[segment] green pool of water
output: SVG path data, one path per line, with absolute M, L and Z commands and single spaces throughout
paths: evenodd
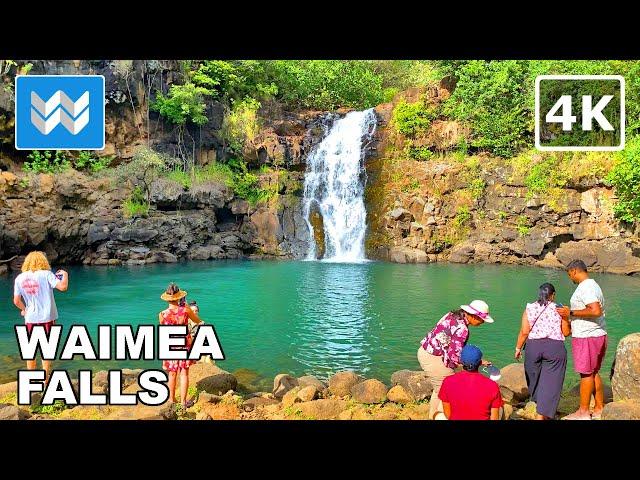
M 276 373 L 313 374 L 325 377 L 336 371 L 348 369 L 388 382 L 392 372 L 401 369 L 419 369 L 416 354 L 419 342 L 425 334 L 446 311 L 477 298 L 489 302 L 495 323 L 471 329 L 471 342 L 480 346 L 488 359 L 500 366 L 513 362 L 513 351 L 525 302 L 535 300 L 539 284 L 548 281 L 557 286 L 559 302 L 567 304 L 574 287 L 562 271 L 510 266 L 433 264 L 429 265 L 404 265 L 375 262 L 359 264 L 335 264 L 318 262 L 225 261 L 130 267 L 70 267 L 70 288 L 67 293 L 56 293 L 61 325 L 86 324 L 94 335 L 98 324 L 135 324 L 157 322 L 157 313 L 167 305 L 158 298 L 169 281 L 177 282 L 200 305 L 202 318 L 215 324 L 227 360 L 218 362 L 222 368 L 238 373 L 242 382 L 264 389 Z M 603 371 L 608 375 L 618 342 L 625 334 L 640 331 L 640 278 L 594 274 L 605 294 L 610 342 Z M 17 370 L 21 365 L 12 326 L 22 320 L 11 299 L 13 276 L 0 278 L 0 343 L 0 382 L 15 380 Z M 106 362 L 56 361 L 56 367 L 76 370 L 82 366 L 96 370 L 116 367 L 160 367 L 160 362 Z M 579 381 L 570 364 L 565 386 L 571 386 Z

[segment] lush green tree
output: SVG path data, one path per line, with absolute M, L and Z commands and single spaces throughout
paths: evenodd
M 211 95 L 211 91 L 204 87 L 195 85 L 194 83 L 189 82 L 181 85 L 174 84 L 170 86 L 167 96 L 158 91 L 156 100 L 150 107 L 152 110 L 157 111 L 163 116 L 173 123 L 180 125 L 184 125 L 189 121 L 196 125 L 203 125 L 209 120 L 205 114 L 206 105 L 204 99 L 206 95 Z
M 625 149 L 617 153 L 617 162 L 612 170 L 608 175 L 608 179 L 614 187 L 618 200 L 614 205 L 614 211 L 616 216 L 625 222 L 631 223 L 640 221 L 640 137 L 636 136 L 626 143 Z
M 471 146 L 481 149 L 486 149 L 500 156 L 510 156 L 531 142 L 531 113 L 526 102 L 526 82 L 528 71 L 528 61 L 488 61 L 474 60 L 465 62 L 447 62 L 442 65 L 442 72 L 455 76 L 457 80 L 456 88 L 444 107 L 443 113 L 470 124 L 472 128 Z

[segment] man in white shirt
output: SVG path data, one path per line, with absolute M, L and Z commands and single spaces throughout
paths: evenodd
M 568 275 L 572 282 L 578 285 L 570 300 L 570 308 L 565 306 L 558 309 L 560 314 L 571 321 L 573 358 L 575 371 L 580 374 L 580 405 L 578 410 L 563 418 L 569 420 L 579 420 L 600 419 L 604 405 L 604 396 L 602 380 L 599 374 L 605 355 L 607 346 L 607 337 L 605 317 L 605 304 L 602 291 L 597 282 L 589 277 L 585 263 L 580 260 L 573 260 L 567 267 Z M 595 396 L 595 406 L 593 412 L 589 411 L 591 395 Z

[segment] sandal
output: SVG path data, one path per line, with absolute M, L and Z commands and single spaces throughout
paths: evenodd
M 183 409 L 185 409 L 185 410 L 193 406 L 194 405 L 194 401 L 193 400 L 189 400 L 183 404 Z

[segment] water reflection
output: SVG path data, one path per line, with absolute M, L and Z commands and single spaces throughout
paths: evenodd
M 369 282 L 370 267 L 364 264 L 342 264 L 317 262 L 309 264 L 296 287 L 298 303 L 295 307 L 292 337 L 297 340 L 293 348 L 292 355 L 294 360 L 303 366 L 304 372 L 326 377 L 339 370 L 352 370 L 366 374 L 371 368 L 372 337 L 367 333 L 371 317 L 367 314 L 369 297 Z

